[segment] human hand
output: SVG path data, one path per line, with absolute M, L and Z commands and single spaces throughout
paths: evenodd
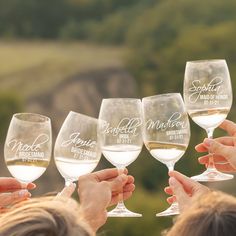
M 130 198 L 135 188 L 134 179 L 131 175 L 127 175 L 128 171 L 125 169 L 123 174 L 119 175 L 117 169 L 113 168 L 114 169 L 107 169 L 89 174 L 80 177 L 78 183 L 78 191 L 80 199 L 82 215 L 87 222 L 91 225 L 92 229 L 96 232 L 98 228 L 102 226 L 106 222 L 107 216 L 107 207 L 116 204 L 119 200 L 119 194 L 123 192 L 123 200 Z
M 71 197 L 72 193 L 73 194 L 76 187 L 76 184 L 72 182 L 69 186 L 65 186 L 62 191 L 57 194 L 57 197 L 67 197 L 67 198 Z
M 170 178 L 169 179 L 169 186 L 165 188 L 165 192 L 170 195 L 175 195 L 170 197 L 167 200 L 170 204 L 177 200 L 180 210 L 181 211 L 185 210 L 191 203 L 194 199 L 204 194 L 209 192 L 209 188 L 201 184 L 182 174 L 176 171 L 170 171 L 169 174 Z
M 1 177 L 0 180 L 0 211 L 4 211 L 4 207 L 5 208 L 17 202 L 19 202 L 27 199 L 32 195 L 27 191 L 33 189 L 37 186 L 35 184 L 31 183 L 27 184 L 23 183 L 21 183 L 17 180 L 13 178 L 3 177 Z
M 204 139 L 204 142 L 199 144 L 195 147 L 196 151 L 201 152 L 208 152 L 211 153 L 200 157 L 199 158 L 199 163 L 208 166 L 210 156 L 213 156 L 214 163 L 216 168 L 220 171 L 227 172 L 236 172 L 236 124 L 231 121 L 227 120 L 225 120 L 220 126 L 220 128 L 226 131 L 230 136 L 221 137 L 214 139 Z

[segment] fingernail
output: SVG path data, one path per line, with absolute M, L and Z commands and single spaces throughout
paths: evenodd
M 27 189 L 35 189 L 36 187 L 37 186 L 33 183 L 29 183 L 27 186 Z
M 202 158 L 200 156 L 198 159 L 199 163 L 203 162 L 202 161 Z
M 213 142 L 213 140 L 208 138 L 205 138 L 203 143 L 205 143 L 203 144 L 207 147 L 211 147 L 210 146 Z
M 123 174 L 121 174 L 122 175 L 118 175 L 120 176 L 118 177 L 120 181 L 121 179 L 122 183 L 123 181 L 127 180 L 127 175 Z
M 173 186 L 174 185 L 176 184 L 176 179 L 172 177 L 170 177 L 169 180 L 169 184 Z
M 19 194 L 19 197 L 24 197 L 28 196 L 31 197 L 31 192 L 30 194 L 27 190 L 23 189 L 24 190 L 20 190 L 18 194 Z
M 69 186 L 69 187 L 71 190 L 75 190 L 76 186 L 76 184 L 75 183 L 71 183 Z
M 66 187 L 73 188 L 71 187 L 75 188 L 76 186 L 77 185 L 73 182 L 68 182 L 66 185 Z

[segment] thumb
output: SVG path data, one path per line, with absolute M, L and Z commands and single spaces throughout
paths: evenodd
M 187 198 L 189 198 L 183 187 L 180 182 L 177 181 L 174 177 L 170 177 L 169 180 L 169 184 L 173 192 L 177 199 L 178 203 L 180 203 L 180 207 L 182 205 L 181 202 L 185 202 Z
M 59 192 L 57 196 L 68 197 L 70 197 L 73 193 L 76 187 L 76 184 L 75 183 L 71 183 L 70 185 L 63 188 L 63 189 L 60 193 Z
M 174 178 L 177 182 L 181 184 L 181 186 L 184 190 L 186 193 L 190 193 L 190 195 L 195 187 L 196 183 L 196 182 L 190 178 L 184 175 L 179 172 L 175 171 L 170 171 L 169 174 L 169 176 Z
M 204 140 L 204 144 L 208 149 L 210 153 L 212 153 L 220 155 L 226 158 L 231 164 L 236 165 L 236 163 L 232 163 L 233 159 L 236 154 L 236 148 L 232 146 L 227 146 L 220 143 L 212 139 L 206 139 Z
M 108 182 L 112 191 L 118 191 L 123 188 L 123 187 L 126 183 L 128 180 L 128 176 L 124 174 L 122 174 L 120 175 L 114 179 L 112 181 Z

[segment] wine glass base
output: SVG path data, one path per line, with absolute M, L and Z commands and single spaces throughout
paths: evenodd
M 221 172 L 217 170 L 212 168 L 208 168 L 206 171 L 199 175 L 191 177 L 191 179 L 196 180 L 194 181 L 205 182 L 211 182 L 220 181 L 229 180 L 234 178 L 234 176 L 230 174 L 226 174 Z
M 169 216 L 178 215 L 180 213 L 178 203 L 174 202 L 176 203 L 174 203 L 167 209 L 166 210 L 156 214 L 156 217 Z
M 126 209 L 121 209 L 117 207 L 116 208 L 109 212 L 108 213 L 108 217 L 142 217 L 142 214 L 137 213 L 130 211 L 129 210 L 125 208 Z

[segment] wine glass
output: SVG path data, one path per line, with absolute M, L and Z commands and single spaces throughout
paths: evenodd
M 188 146 L 190 138 L 190 127 L 187 113 L 185 110 L 184 104 L 181 95 L 178 93 L 170 93 L 168 94 L 164 94 L 147 97 L 143 98 L 142 101 L 144 127 L 143 128 L 143 137 L 145 146 L 153 157 L 162 163 L 166 165 L 169 171 L 173 170 L 176 162 L 182 157 L 186 150 Z M 179 211 L 177 202 L 174 202 L 168 209 L 160 213 L 156 214 L 156 216 L 163 216 L 174 215 L 179 214 Z
M 80 176 L 92 172 L 96 167 L 100 159 L 101 155 L 101 151 L 99 146 L 97 142 L 97 119 L 78 113 L 70 111 L 63 124 L 56 139 L 54 150 L 54 159 L 58 170 L 65 180 L 65 186 L 69 186 L 73 181 L 77 181 Z
M 98 136 L 102 151 L 103 154 L 107 160 L 117 168 L 119 173 L 123 173 L 125 167 L 132 163 L 137 158 L 141 151 L 143 145 L 142 136 L 142 129 L 141 106 L 141 99 L 123 98 L 111 98 L 109 99 L 103 99 L 102 102 L 99 115 Z M 119 201 L 115 209 L 107 213 L 109 217 L 140 217 L 143 215 L 129 211 L 125 206 L 123 202 L 123 196 L 119 196 Z
M 50 162 L 52 145 L 51 123 L 50 118 L 39 114 L 29 113 L 18 113 L 14 114 L 11 120 L 6 139 L 4 147 L 4 151 L 5 161 L 8 169 L 12 175 L 14 177 L 23 183 L 29 183 L 39 178 L 45 171 Z
M 184 99 L 187 111 L 194 122 L 202 128 L 206 130 L 208 138 L 213 138 L 214 129 L 222 123 L 225 119 L 230 110 L 232 103 L 232 92 L 230 76 L 227 65 L 225 60 L 219 60 L 209 60 L 191 61 L 186 63 L 184 83 Z M 192 177 L 194 180 L 201 181 L 218 181 L 232 179 L 233 175 L 221 173 L 215 167 L 212 154 L 206 171 L 199 175 Z

